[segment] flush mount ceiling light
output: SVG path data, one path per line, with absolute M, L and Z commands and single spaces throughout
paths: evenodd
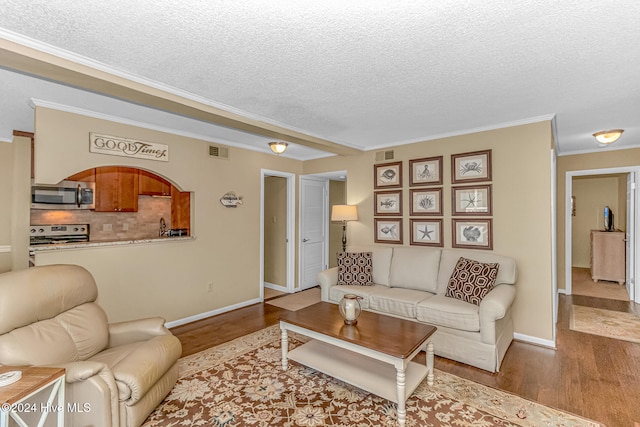
M 602 131 L 594 133 L 593 135 L 600 144 L 608 145 L 616 141 L 621 135 L 625 131 L 622 129 L 614 129 L 612 130 Z
M 280 141 L 276 141 L 278 142 L 270 142 L 269 145 L 272 151 L 276 154 L 280 154 L 284 153 L 288 146 L 288 143 Z

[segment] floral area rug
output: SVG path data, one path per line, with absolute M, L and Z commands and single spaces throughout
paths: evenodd
M 582 306 L 572 305 L 571 309 L 570 326 L 570 330 L 633 342 L 640 343 L 640 316 L 631 313 L 608 310 Z
M 144 426 L 208 426 L 225 427 L 248 426 L 262 427 L 273 426 L 336 426 L 349 427 L 396 426 L 396 404 L 291 361 L 286 372 L 281 367 L 280 330 L 276 325 L 179 360 L 180 378 L 172 391 L 146 421 Z M 555 426 L 559 427 L 600 426 L 598 423 L 540 405 L 534 402 L 436 370 L 434 386 L 428 387 L 425 380 L 407 401 L 407 426 Z M 289 332 L 290 349 L 302 344 L 308 339 Z

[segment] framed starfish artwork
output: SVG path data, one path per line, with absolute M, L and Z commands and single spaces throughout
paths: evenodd
M 443 223 L 442 219 L 410 219 L 410 245 L 429 246 L 443 247 Z
M 492 185 L 477 185 L 479 186 L 452 187 L 452 215 L 455 216 L 461 215 L 468 216 L 478 215 L 483 216 L 488 216 L 492 215 Z

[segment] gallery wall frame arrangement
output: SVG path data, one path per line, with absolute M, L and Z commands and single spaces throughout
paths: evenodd
M 402 190 L 393 190 L 389 191 L 380 191 L 374 192 L 374 215 L 379 216 L 398 215 L 402 215 Z
M 443 235 L 443 219 L 410 219 L 410 245 L 429 246 L 433 246 L 440 247 L 444 246 Z
M 374 165 L 374 189 L 397 188 L 402 188 L 402 161 L 398 162 L 393 162 Z
M 451 156 L 451 180 L 452 184 L 459 184 L 477 182 L 488 181 L 492 181 L 492 150 L 487 150 L 463 153 L 455 154 Z
M 487 218 L 485 219 L 452 219 L 452 224 L 453 248 L 484 249 L 493 250 L 492 227 L 492 219 Z
M 452 187 L 452 216 L 492 216 L 492 184 L 486 185 L 464 186 Z
M 442 205 L 442 188 L 422 188 L 420 189 L 410 189 L 410 215 L 413 216 L 424 215 L 441 216 L 443 212 Z
M 403 222 L 402 218 L 374 218 L 374 228 L 375 232 L 374 241 L 377 243 L 386 243 L 403 244 Z
M 419 186 L 442 185 L 443 179 L 442 172 L 443 156 L 435 156 L 437 157 L 432 157 L 409 160 L 409 170 L 410 168 L 409 183 L 410 187 Z

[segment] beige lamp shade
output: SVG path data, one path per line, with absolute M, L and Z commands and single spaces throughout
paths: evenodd
M 332 208 L 331 221 L 353 221 L 358 220 L 358 214 L 356 205 L 333 205 Z

